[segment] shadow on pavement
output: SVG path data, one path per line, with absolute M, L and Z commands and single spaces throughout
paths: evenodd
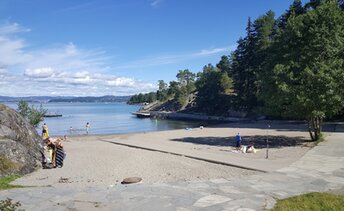
M 270 148 L 277 148 L 289 146 L 301 146 L 312 141 L 307 140 L 302 137 L 297 137 L 275 136 L 242 136 L 242 145 L 248 145 L 252 143 L 254 144 L 255 148 L 266 148 L 266 143 L 267 139 Z M 235 136 L 226 138 L 222 137 L 188 137 L 177 139 L 170 139 L 173 141 L 203 145 L 216 146 L 222 146 L 235 147 L 236 145 Z
M 293 131 L 308 132 L 308 130 L 307 123 L 303 121 L 282 121 L 274 120 L 270 121 L 267 120 L 263 121 L 244 121 L 239 123 L 233 122 L 235 123 L 230 123 L 214 125 L 208 127 L 210 127 L 215 128 L 224 126 L 230 128 L 236 128 L 240 129 L 241 128 L 262 129 L 266 129 L 266 130 L 270 129 L 278 131 Z M 325 122 L 322 126 L 322 131 L 325 132 L 344 132 L 344 123 L 342 122 Z

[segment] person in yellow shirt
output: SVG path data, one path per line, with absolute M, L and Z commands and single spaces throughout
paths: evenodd
M 42 127 L 42 139 L 44 140 L 48 138 L 49 136 L 48 127 L 45 122 Z

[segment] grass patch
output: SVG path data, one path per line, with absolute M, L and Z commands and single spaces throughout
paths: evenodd
M 344 210 L 344 196 L 327 193 L 323 193 L 313 192 L 314 193 L 309 193 L 293 197 L 287 198 L 282 200 L 278 200 L 275 206 L 271 211 L 315 211 L 313 210 L 321 211 L 340 210 Z
M 20 177 L 21 176 L 15 175 L 11 175 L 13 176 L 9 176 L 1 178 L 0 179 L 0 190 L 15 188 L 20 188 L 24 186 L 16 185 L 12 185 L 8 183 L 10 183 Z

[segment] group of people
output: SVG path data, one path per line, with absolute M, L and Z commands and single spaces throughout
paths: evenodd
M 43 168 L 56 168 L 56 167 L 60 168 L 63 166 L 63 162 L 66 156 L 64 149 L 63 141 L 66 141 L 67 137 L 65 136 L 62 138 L 58 138 L 54 139 L 49 136 L 49 129 L 46 123 L 44 123 L 42 127 L 42 136 L 44 153 L 43 160 Z M 86 133 L 88 136 L 91 126 L 89 122 L 87 122 L 85 126 L 86 130 Z M 71 126 L 70 130 L 72 131 L 73 129 Z
M 88 135 L 90 130 L 91 126 L 89 122 L 87 122 L 85 126 L 86 131 L 86 135 Z M 70 134 L 73 134 L 75 132 L 72 126 L 70 126 L 69 131 Z
M 49 131 L 48 127 L 45 122 L 42 127 L 43 150 L 43 155 L 44 153 L 43 160 L 43 168 L 56 168 L 56 167 L 60 168 L 63 166 L 63 162 L 66 156 L 66 154 L 64 150 L 64 147 L 63 140 L 67 140 L 65 135 L 64 138 L 56 138 L 56 139 L 49 137 Z
M 242 138 L 240 134 L 241 133 L 237 133 L 236 137 L 235 135 L 236 147 L 237 149 L 244 153 L 256 153 L 256 150 L 253 143 L 251 143 L 247 146 L 241 144 L 242 140 Z

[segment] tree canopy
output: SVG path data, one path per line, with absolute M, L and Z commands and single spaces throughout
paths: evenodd
M 269 11 L 255 20 L 248 18 L 245 36 L 238 39 L 237 48 L 227 56 L 223 55 L 217 65 L 207 64 L 197 75 L 187 69 L 179 71 L 176 76 L 177 80 L 167 83 L 159 80 L 159 89 L 156 93 L 157 99 L 161 101 L 172 100 L 178 101 L 180 105 L 194 102 L 195 109 L 209 114 L 227 115 L 230 110 L 242 111 L 255 114 L 266 115 L 271 118 L 283 118 L 303 120 L 307 121 L 311 138 L 317 141 L 320 137 L 323 118 L 330 118 L 334 115 L 344 114 L 344 14 L 343 10 L 344 0 L 311 0 L 303 6 L 300 0 L 295 0 L 281 16 L 276 18 L 273 11 Z M 194 96 L 196 100 L 190 100 L 190 95 Z

